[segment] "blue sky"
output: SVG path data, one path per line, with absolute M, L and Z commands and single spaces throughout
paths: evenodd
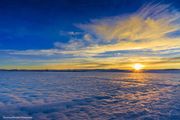
M 180 41 L 180 28 L 176 26 L 180 25 L 179 14 L 180 2 L 177 0 L 160 0 L 162 1 L 143 0 L 66 0 L 0 0 L 0 61 L 1 59 L 0 68 L 6 68 L 10 69 L 14 68 L 45 69 L 66 69 L 108 68 L 128 69 L 131 63 L 143 63 L 149 65 L 160 61 L 162 64 L 157 65 L 156 68 L 178 68 L 179 63 Z M 170 59 L 169 63 L 166 59 Z

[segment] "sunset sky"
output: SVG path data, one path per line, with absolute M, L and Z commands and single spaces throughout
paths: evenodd
M 179 0 L 163 0 L 159 1 L 145 0 L 0 0 L 0 69 L 131 69 L 133 64 L 140 63 L 144 65 L 144 69 L 180 69 L 180 4 Z

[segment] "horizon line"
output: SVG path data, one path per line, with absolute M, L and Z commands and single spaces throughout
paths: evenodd
M 0 71 L 68 71 L 66 72 L 71 71 L 69 72 L 74 71 L 118 71 L 116 72 L 121 71 L 123 72 L 124 70 L 124 72 L 128 71 L 126 72 L 134 71 L 136 70 L 130 69 L 0 69 Z M 142 72 L 145 71 L 143 72 L 150 71 L 166 71 L 170 70 L 168 71 L 173 70 L 180 70 L 180 69 L 143 69 L 138 72 Z

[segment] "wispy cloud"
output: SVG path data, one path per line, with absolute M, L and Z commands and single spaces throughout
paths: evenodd
M 119 16 L 112 17 L 98 20 L 95 20 L 88 24 L 80 24 L 79 27 L 87 31 L 90 31 L 97 35 L 96 36 L 100 38 L 104 41 L 116 41 L 113 45 L 109 45 L 109 43 L 107 46 L 112 48 L 117 47 L 125 49 L 125 48 L 129 49 L 132 48 L 132 49 L 137 47 L 140 48 L 153 48 L 158 47 L 166 48 L 178 46 L 180 45 L 180 41 L 179 38 L 170 38 L 166 35 L 169 33 L 177 31 L 180 29 L 179 25 L 180 17 L 180 13 L 173 9 L 173 11 L 169 5 L 161 5 L 159 4 L 151 5 L 152 4 L 144 6 L 142 8 L 133 14 L 129 15 Z M 101 46 L 104 47 L 105 49 L 105 46 Z
M 59 34 L 63 36 L 75 36 L 83 34 L 81 32 L 73 31 L 60 31 Z
M 72 39 L 66 44 L 58 42 L 54 43 L 55 47 L 63 49 L 72 53 L 77 54 L 81 53 L 81 55 L 89 56 L 90 55 L 99 54 L 110 51 L 127 50 L 145 49 L 158 50 L 164 50 L 177 47 L 176 48 L 180 46 L 180 38 L 175 34 L 176 37 L 169 37 L 169 34 L 174 35 L 170 33 L 175 33 L 180 30 L 179 24 L 180 18 L 180 14 L 176 9 L 172 9 L 170 5 L 153 4 L 145 5 L 136 12 L 128 15 L 123 15 L 106 18 L 97 20 L 93 20 L 89 23 L 85 24 L 78 24 L 77 26 L 85 31 L 86 34 L 80 39 Z
M 126 69 L 129 68 L 129 65 L 135 62 L 141 62 L 147 64 L 153 64 L 158 63 L 157 68 L 167 68 L 171 66 L 174 68 L 180 65 L 180 61 L 173 58 L 178 58 L 180 54 L 179 47 L 180 49 L 180 35 L 178 35 L 178 31 L 180 31 L 180 12 L 169 5 L 152 4 L 145 5 L 134 13 L 130 14 L 116 16 L 93 20 L 86 24 L 80 24 L 76 25 L 84 32 L 60 32 L 61 35 L 68 35 L 70 38 L 69 42 L 65 43 L 58 41 L 54 43 L 54 48 L 45 50 L 22 50 L 24 51 L 12 50 L 0 51 L 0 53 L 5 53 L 3 54 L 26 56 L 30 55 L 35 56 L 59 56 L 62 60 L 59 59 L 55 60 L 57 62 L 47 62 L 47 64 L 42 64 L 47 68 L 57 69 L 80 68 L 122 68 Z M 61 58 L 67 58 L 66 60 Z M 78 38 L 75 36 L 80 36 Z M 65 60 L 65 62 L 61 61 Z M 173 65 L 170 63 L 174 63 Z

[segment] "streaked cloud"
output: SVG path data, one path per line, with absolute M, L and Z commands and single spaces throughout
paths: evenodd
M 111 41 L 115 41 L 115 43 L 113 44 L 109 44 L 101 47 L 102 46 L 94 48 L 97 50 L 103 48 L 103 49 L 107 48 L 104 46 L 106 46 L 110 49 L 113 48 L 120 49 L 149 48 L 154 48 L 158 47 L 159 50 L 161 46 L 162 48 L 163 49 L 171 47 L 176 47 L 180 45 L 180 41 L 179 38 L 169 38 L 167 35 L 180 29 L 179 25 L 180 19 L 180 14 L 179 12 L 175 10 L 171 10 L 171 7 L 168 5 L 164 5 L 156 4 L 154 5 L 147 5 L 141 8 L 141 9 L 134 13 L 129 15 L 119 16 L 112 17 L 98 20 L 93 20 L 91 23 L 87 24 L 80 24 L 79 27 L 87 31 L 90 31 L 94 33 L 97 37 L 101 38 L 104 42 Z
M 8 55 L 18 57 L 25 61 L 27 60 L 27 56 L 31 56 L 38 57 L 40 62 L 43 64 L 36 65 L 36 59 L 33 64 L 33 62 L 29 62 L 29 68 L 60 69 L 96 69 L 100 68 L 109 69 L 115 68 L 120 69 L 129 69 L 132 64 L 138 62 L 146 64 L 148 69 L 153 69 L 150 67 L 154 64 L 154 68 L 179 68 L 180 64 L 180 36 L 178 31 L 180 31 L 180 12 L 169 5 L 153 4 L 149 4 L 144 6 L 134 13 L 123 15 L 116 16 L 93 20 L 91 22 L 84 24 L 80 24 L 76 25 L 84 32 L 65 32 L 61 31 L 60 34 L 69 36 L 69 41 L 65 43 L 58 41 L 53 44 L 54 48 L 50 49 L 38 50 L 1 50 L 0 53 Z M 22 68 L 23 65 L 19 67 Z

